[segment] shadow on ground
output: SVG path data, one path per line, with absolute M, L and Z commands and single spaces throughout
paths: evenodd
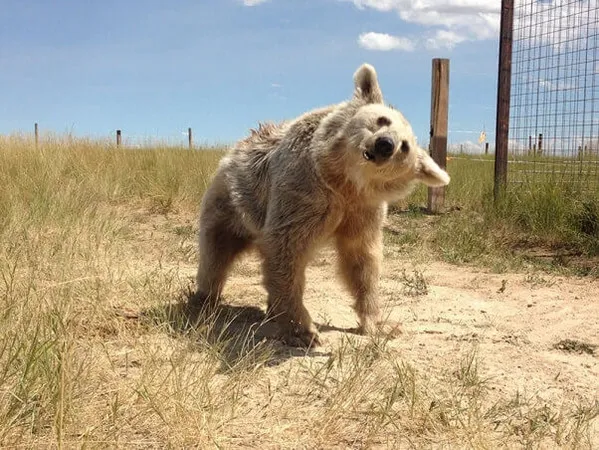
M 138 318 L 160 325 L 166 325 L 170 334 L 193 336 L 200 351 L 216 352 L 221 362 L 221 373 L 244 367 L 252 368 L 258 365 L 276 366 L 293 357 L 302 357 L 329 356 L 330 352 L 318 347 L 309 349 L 286 346 L 279 339 L 279 330 L 277 324 L 266 316 L 265 312 L 258 307 L 227 304 L 223 303 L 209 314 L 188 308 L 189 293 L 185 293 L 174 302 L 153 307 L 142 311 Z M 321 333 L 335 331 L 357 333 L 357 329 L 344 329 L 328 325 L 315 324 Z

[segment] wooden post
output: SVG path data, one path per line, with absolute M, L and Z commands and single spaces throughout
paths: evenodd
M 538 154 L 541 155 L 542 155 L 543 149 L 543 135 L 541 132 L 538 137 Z
M 190 126 L 188 129 L 188 141 L 189 149 L 191 150 L 193 147 L 192 130 L 192 129 Z
M 497 96 L 495 162 L 494 189 L 494 197 L 497 202 L 507 182 L 509 121 L 511 86 L 512 56 L 514 0 L 502 0 L 501 7 L 500 37 L 499 48 L 498 81 Z
M 532 150 L 532 137 L 533 136 L 529 135 L 528 146 L 528 153 L 529 155 Z
M 121 131 L 122 130 L 118 129 L 116 131 L 116 143 L 117 147 L 120 147 L 121 145 Z
M 488 155 L 489 151 L 489 142 L 486 142 L 485 145 L 485 155 Z
M 435 162 L 442 168 L 446 169 L 447 152 L 448 118 L 449 78 L 449 59 L 434 58 L 432 62 L 431 116 L 430 141 L 430 147 L 431 155 Z M 445 195 L 445 186 L 437 188 L 428 188 L 428 210 L 432 213 L 439 213 L 442 209 L 444 205 Z
M 34 125 L 34 132 L 35 146 L 36 150 L 38 149 L 39 145 L 39 131 L 38 124 L 37 121 Z

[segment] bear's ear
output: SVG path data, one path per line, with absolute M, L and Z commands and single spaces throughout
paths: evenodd
M 418 156 L 417 179 L 419 180 L 428 186 L 433 187 L 440 187 L 449 184 L 450 178 L 446 171 L 441 168 L 424 150 L 418 148 Z
M 363 64 L 358 68 L 353 77 L 355 86 L 354 94 L 354 98 L 364 100 L 368 103 L 383 103 L 383 96 L 379 86 L 376 72 L 373 66 L 367 64 Z

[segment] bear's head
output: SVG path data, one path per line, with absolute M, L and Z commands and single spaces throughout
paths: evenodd
M 352 176 L 357 183 L 364 184 L 370 181 L 389 184 L 395 181 L 405 184 L 420 182 L 432 187 L 439 187 L 449 184 L 450 176 L 434 162 L 427 152 L 418 146 L 412 129 L 409 123 L 399 111 L 392 107 L 385 105 L 375 70 L 371 65 L 364 64 L 354 74 L 355 89 L 353 98 L 347 104 L 345 127 L 342 132 L 344 143 L 345 160 L 353 167 Z

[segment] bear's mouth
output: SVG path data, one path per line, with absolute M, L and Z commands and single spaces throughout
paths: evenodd
M 374 155 L 367 150 L 363 152 L 363 156 L 365 160 L 370 161 L 374 161 L 375 157 L 375 155 Z

